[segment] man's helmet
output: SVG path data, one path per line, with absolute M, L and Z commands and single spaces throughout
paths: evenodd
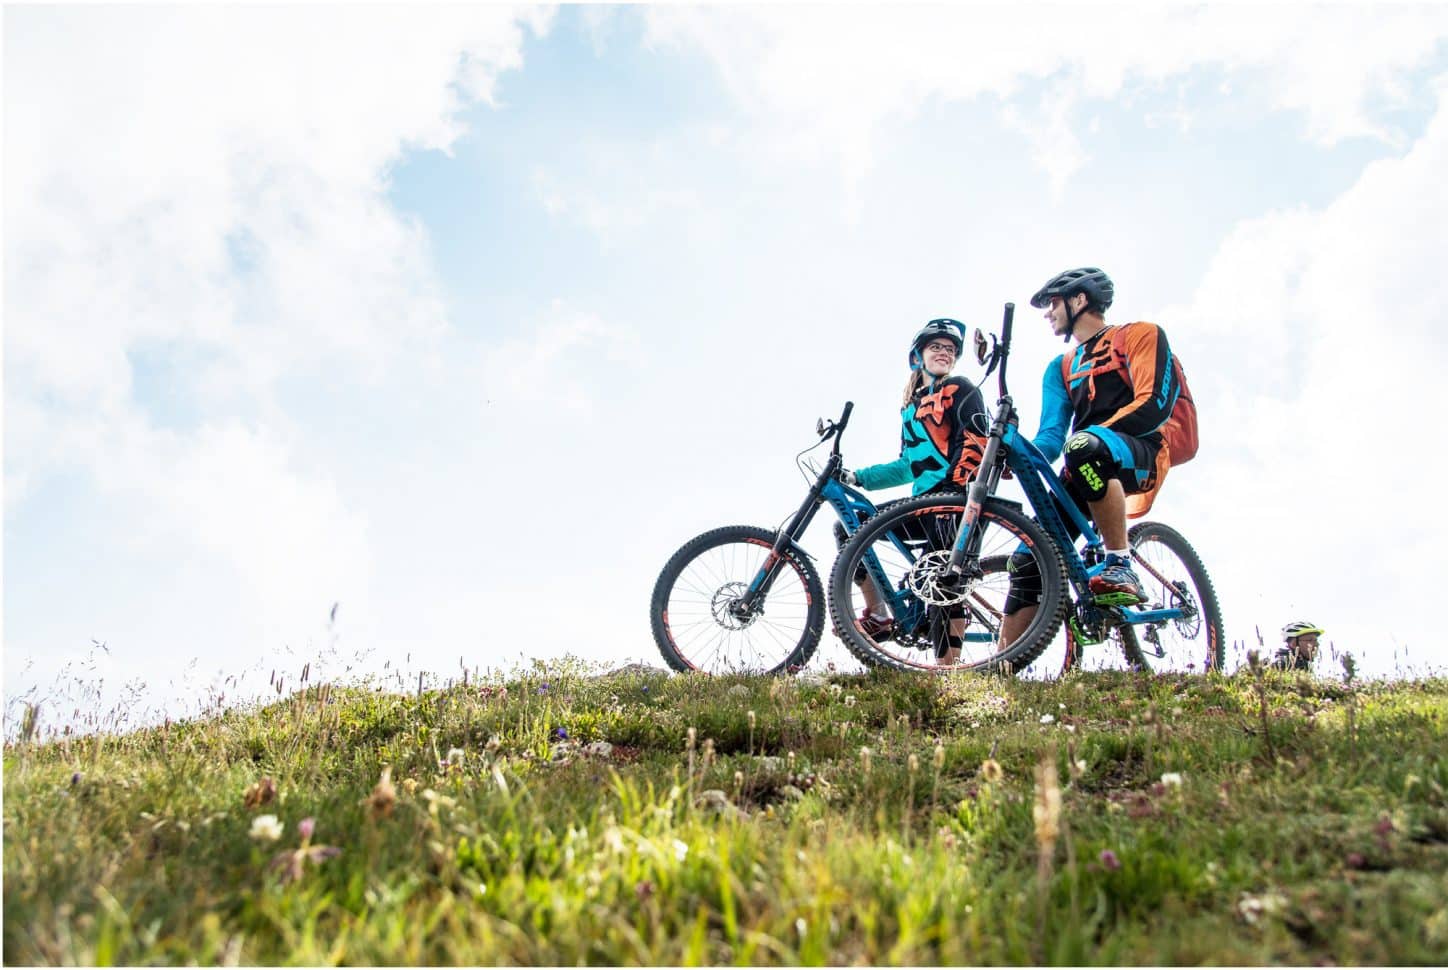
M 1039 309 L 1047 308 L 1051 297 L 1058 296 L 1067 301 L 1077 293 L 1086 293 L 1090 302 L 1088 309 L 1093 308 L 1102 313 L 1111 306 L 1114 298 L 1114 284 L 1108 275 L 1098 268 L 1086 267 L 1063 271 L 1051 279 L 1030 298 L 1031 305 Z
M 934 339 L 946 339 L 954 344 L 958 359 L 963 353 L 966 328 L 961 322 L 946 318 L 930 320 L 917 334 L 913 340 L 909 357 L 909 363 L 912 370 L 916 370 L 923 366 L 922 348 Z
M 1284 626 L 1283 631 L 1284 639 L 1289 640 L 1307 634 L 1321 634 L 1326 631 L 1306 621 L 1295 621 Z

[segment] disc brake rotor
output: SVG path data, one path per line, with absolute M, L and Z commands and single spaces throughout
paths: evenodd
M 951 553 L 950 550 L 937 550 L 922 555 L 910 568 L 905 577 L 906 585 L 921 601 L 933 606 L 954 606 L 964 602 L 974 585 L 961 577 L 948 584 L 943 582 Z
M 757 610 L 742 616 L 736 612 L 735 605 L 740 602 L 748 591 L 748 586 L 741 582 L 729 582 L 720 587 L 711 598 L 711 611 L 716 623 L 729 630 L 742 630 L 753 624 L 760 614 Z

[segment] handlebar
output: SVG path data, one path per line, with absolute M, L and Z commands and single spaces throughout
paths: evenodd
M 840 419 L 835 425 L 833 429 L 834 440 L 832 448 L 832 452 L 835 456 L 839 456 L 840 444 L 840 439 L 845 428 L 847 426 L 850 415 L 853 409 L 853 401 L 847 401 L 844 406 Z
M 999 350 L 1000 358 L 1000 365 L 998 377 L 999 396 L 1003 398 L 1007 396 L 1006 371 L 1010 348 L 1013 323 L 1014 303 L 1007 302 L 1004 306 L 1004 316 L 1002 330 L 1001 345 Z

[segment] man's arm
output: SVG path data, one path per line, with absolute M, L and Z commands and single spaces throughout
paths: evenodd
M 1040 429 L 1032 441 L 1047 460 L 1053 462 L 1060 456 L 1072 420 L 1072 407 L 1062 373 L 1062 355 L 1057 355 L 1047 366 L 1042 383 L 1042 405 Z

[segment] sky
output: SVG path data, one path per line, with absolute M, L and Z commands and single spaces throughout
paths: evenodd
M 1101 265 L 1117 283 L 1109 322 L 1159 322 L 1186 367 L 1202 424 L 1199 457 L 1173 471 L 1151 514 L 1191 537 L 1219 588 L 1229 642 L 1276 647 L 1283 623 L 1307 618 L 1371 675 L 1448 668 L 1448 650 L 1431 610 L 1445 572 L 1432 426 L 1448 348 L 1448 5 L 1103 6 L 1016 4 L 1007 6 L 7 6 L 4 10 L 4 679 L 8 719 L 19 699 L 47 698 L 55 724 L 87 704 L 135 721 L 268 691 L 275 676 L 437 678 L 562 658 L 661 664 L 646 621 L 653 578 L 683 541 L 719 524 L 779 525 L 805 493 L 793 456 L 813 442 L 814 419 L 856 402 L 843 453 L 852 467 L 895 457 L 908 342 L 925 320 L 946 315 L 992 330 L 1008 301 L 1018 306 L 1011 386 L 1028 430 L 1039 417 L 1039 373 L 1062 347 L 1028 297 L 1064 267 Z M 803 540 L 827 576 L 834 548 L 823 516 Z M 853 665 L 828 632 L 814 667 Z

